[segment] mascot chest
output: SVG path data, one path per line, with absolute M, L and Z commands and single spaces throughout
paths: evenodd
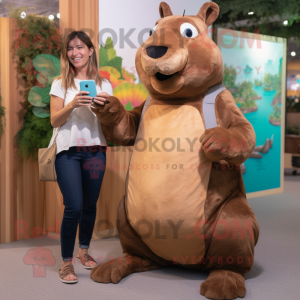
M 204 123 L 198 110 L 194 107 L 186 105 L 181 106 L 169 105 L 151 105 L 147 110 L 141 122 L 131 160 L 127 181 L 126 199 L 128 218 L 132 226 L 151 249 L 158 255 L 172 261 L 174 254 L 187 255 L 204 255 L 204 240 L 199 238 L 195 230 L 201 234 L 203 228 L 196 225 L 199 220 L 204 219 L 204 207 L 210 172 L 211 163 L 201 150 L 200 137 L 204 132 Z

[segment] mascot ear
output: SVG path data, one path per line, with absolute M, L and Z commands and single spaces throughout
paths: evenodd
M 199 17 L 204 21 L 208 28 L 215 20 L 216 20 L 219 14 L 219 7 L 216 3 L 212 2 L 207 2 L 203 4 L 199 11 L 197 15 Z
M 168 16 L 172 16 L 173 14 L 168 4 L 164 2 L 161 2 L 160 4 L 159 11 L 161 18 L 168 17 Z

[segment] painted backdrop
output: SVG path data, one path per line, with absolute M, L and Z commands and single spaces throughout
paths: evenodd
M 286 40 L 284 39 L 243 32 L 239 32 L 225 29 L 218 29 L 217 42 L 222 54 L 224 67 L 224 77 L 223 84 L 229 89 L 233 96 L 237 105 L 244 114 L 248 121 L 252 124 L 256 134 L 256 147 L 250 157 L 245 163 L 245 171 L 243 176 L 247 193 L 258 192 L 280 188 L 282 184 L 282 178 L 283 142 L 284 110 L 285 98 Z

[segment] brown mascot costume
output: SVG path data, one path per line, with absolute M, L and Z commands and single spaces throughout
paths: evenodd
M 219 6 L 212 2 L 205 3 L 196 16 L 173 16 L 171 9 L 166 3 L 162 2 L 159 8 L 161 18 L 157 22 L 148 39 L 138 50 L 136 56 L 136 67 L 141 80 L 149 92 L 150 97 L 144 103 L 130 111 L 126 111 L 118 99 L 112 96 L 107 98 L 103 105 L 93 104 L 91 108 L 99 119 L 105 136 L 117 145 L 134 146 L 126 179 L 126 193 L 119 204 L 118 213 L 118 232 L 124 255 L 123 259 L 104 263 L 92 269 L 91 277 L 95 282 L 110 283 L 117 283 L 124 277 L 134 272 L 140 272 L 172 265 L 211 271 L 208 277 L 201 285 L 200 293 L 210 299 L 232 299 L 244 296 L 246 291 L 244 276 L 253 266 L 254 248 L 258 240 L 259 230 L 256 218 L 247 201 L 240 166 L 254 149 L 256 137 L 253 128 L 236 105 L 231 93 L 222 85 L 223 75 L 223 64 L 221 54 L 217 46 L 207 35 L 207 28 L 218 18 Z

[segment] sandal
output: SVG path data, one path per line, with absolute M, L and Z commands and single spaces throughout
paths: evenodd
M 74 270 L 74 268 L 72 264 L 69 264 L 67 265 L 58 271 L 59 273 L 60 280 L 64 283 L 76 283 L 78 282 L 77 278 L 76 280 L 64 280 L 63 277 L 64 279 L 67 275 L 72 274 L 76 276 Z
M 97 263 L 89 254 L 83 254 L 81 257 L 77 256 L 77 258 L 82 264 L 85 269 L 91 269 L 97 266 Z M 85 264 L 90 261 L 91 261 L 92 261 L 96 263 L 96 265 L 92 266 L 88 265 Z

